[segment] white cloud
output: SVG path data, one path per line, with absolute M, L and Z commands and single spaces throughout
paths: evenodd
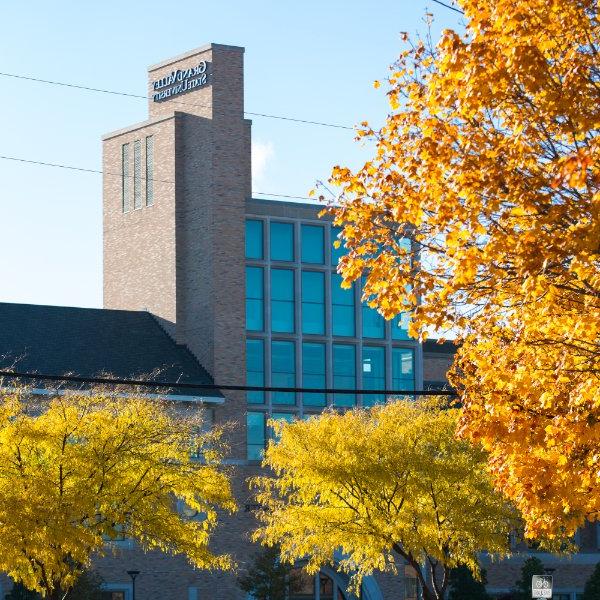
M 254 190 L 258 190 L 258 187 L 265 182 L 265 175 L 270 162 L 274 155 L 274 148 L 272 142 L 264 142 L 257 140 L 252 142 L 251 156 L 252 168 L 252 185 Z

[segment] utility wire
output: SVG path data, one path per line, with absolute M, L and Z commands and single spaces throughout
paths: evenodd
M 457 396 L 455 390 L 392 390 L 382 389 L 376 390 L 333 388 L 314 388 L 267 386 L 247 386 L 170 382 L 160 382 L 144 380 L 126 379 L 102 377 L 84 377 L 80 376 L 22 372 L 11 370 L 0 370 L 0 377 L 5 377 L 13 379 L 27 379 L 44 381 L 117 385 L 145 387 L 156 389 L 183 389 L 241 391 L 290 392 L 332 394 L 394 395 L 418 395 L 433 396 L 437 395 L 452 396 Z
M 145 95 L 143 95 L 123 92 L 99 88 L 64 82 L 43 79 L 19 74 L 0 72 L 0 76 L 17 79 L 31 81 L 44 84 L 79 89 L 92 92 L 149 100 L 153 98 Z M 354 127 L 324 122 L 310 120 L 287 116 L 263 113 L 244 111 L 244 115 L 254 116 L 281 120 L 305 124 L 349 130 L 354 130 Z M 170 100 L 170 103 L 203 108 L 212 108 L 210 105 L 186 102 L 181 100 Z
M 445 3 L 440 0 L 431 0 L 435 3 L 454 11 L 464 15 L 464 11 L 461 10 L 451 5 L 449 5 Z
M 99 174 L 113 177 L 134 179 L 135 175 L 127 175 L 101 170 L 79 167 L 57 163 L 53 163 L 4 155 L 0 155 L 1 160 L 11 161 L 35 165 L 69 170 L 88 173 Z M 305 200 L 314 201 L 314 198 L 285 194 L 264 192 L 258 191 L 253 191 L 252 195 Z M 140 177 L 140 180 L 159 182 L 174 185 L 173 181 L 152 178 Z

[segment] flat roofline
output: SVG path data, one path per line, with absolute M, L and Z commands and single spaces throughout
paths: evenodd
M 327 213 L 319 217 L 319 213 L 327 206 L 325 204 L 316 202 L 307 202 L 247 197 L 245 204 L 245 215 L 248 217 L 254 217 L 263 218 L 269 216 L 273 218 L 303 219 L 317 220 L 324 223 L 331 223 L 333 220 L 333 216 Z
M 213 49 L 232 50 L 232 51 L 245 52 L 245 48 L 240 46 L 229 45 L 214 43 L 209 43 L 202 46 L 184 53 L 149 66 L 148 69 L 148 73 L 193 56 Z
M 325 208 L 326 205 L 317 201 L 313 202 L 283 200 L 263 198 L 248 197 L 246 200 L 246 204 L 255 203 L 266 205 L 271 205 L 275 204 L 279 206 L 301 207 L 305 207 L 315 209 L 320 209 Z
M 174 114 L 152 118 L 142 122 L 137 123 L 121 129 L 115 130 L 106 134 L 101 137 L 102 142 L 131 132 L 175 118 L 175 112 Z

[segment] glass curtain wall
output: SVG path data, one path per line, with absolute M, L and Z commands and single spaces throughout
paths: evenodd
M 306 222 L 258 216 L 247 219 L 245 237 L 246 259 L 246 320 L 247 324 L 246 379 L 249 385 L 282 387 L 335 388 L 353 390 L 414 389 L 416 343 L 407 337 L 408 314 L 401 314 L 388 323 L 376 310 L 361 302 L 363 281 L 356 282 L 348 289 L 342 288 L 342 276 L 335 271 L 346 248 L 334 245 L 340 230 L 325 222 Z M 321 392 L 300 393 L 279 391 L 266 392 L 247 392 L 247 401 L 252 408 L 248 418 L 248 455 L 256 458 L 259 447 L 263 447 L 270 435 L 267 425 L 268 415 L 300 417 L 317 413 L 328 404 L 344 408 L 373 405 L 385 401 L 383 394 L 337 393 L 329 396 Z

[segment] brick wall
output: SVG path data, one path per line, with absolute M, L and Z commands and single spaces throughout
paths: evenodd
M 174 324 L 176 319 L 175 216 L 175 165 L 174 156 L 175 130 L 175 117 L 171 116 L 152 120 L 103 137 L 103 169 L 105 173 L 103 184 L 103 227 L 104 307 L 137 310 L 147 309 L 158 317 L 170 333 L 174 333 Z M 123 213 L 122 204 L 122 145 L 130 143 L 130 174 L 133 174 L 133 144 L 136 139 L 142 141 L 142 165 L 145 165 L 145 137 L 154 136 L 154 205 Z M 145 206 L 146 182 L 142 181 L 142 201 Z

